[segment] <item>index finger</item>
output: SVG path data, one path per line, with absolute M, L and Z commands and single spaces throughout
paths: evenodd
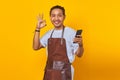
M 38 19 L 43 19 L 43 12 L 41 15 L 39 12 Z
M 43 15 L 44 16 L 42 12 L 41 18 L 43 19 Z
M 80 35 L 76 35 L 76 38 L 82 38 L 82 36 Z

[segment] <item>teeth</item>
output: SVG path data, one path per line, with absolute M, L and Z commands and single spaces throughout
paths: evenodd
M 60 22 L 55 22 L 56 24 Z

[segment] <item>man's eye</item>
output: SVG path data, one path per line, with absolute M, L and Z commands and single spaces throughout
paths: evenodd
M 51 17 L 55 17 L 55 15 L 51 15 Z
M 57 15 L 60 17 L 62 17 L 62 15 Z

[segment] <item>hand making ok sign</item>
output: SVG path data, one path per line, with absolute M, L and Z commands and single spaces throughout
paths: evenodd
M 46 26 L 46 22 L 47 21 L 43 20 L 43 13 L 41 16 L 40 13 L 37 17 L 38 22 L 36 28 L 39 29 L 40 29 Z

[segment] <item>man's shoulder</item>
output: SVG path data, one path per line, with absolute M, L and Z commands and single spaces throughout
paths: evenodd
M 65 30 L 69 32 L 74 32 L 72 33 L 76 32 L 74 29 L 68 26 L 67 27 L 66 25 Z
M 46 31 L 46 34 L 50 34 L 53 30 L 54 29 L 49 29 L 51 30 Z

